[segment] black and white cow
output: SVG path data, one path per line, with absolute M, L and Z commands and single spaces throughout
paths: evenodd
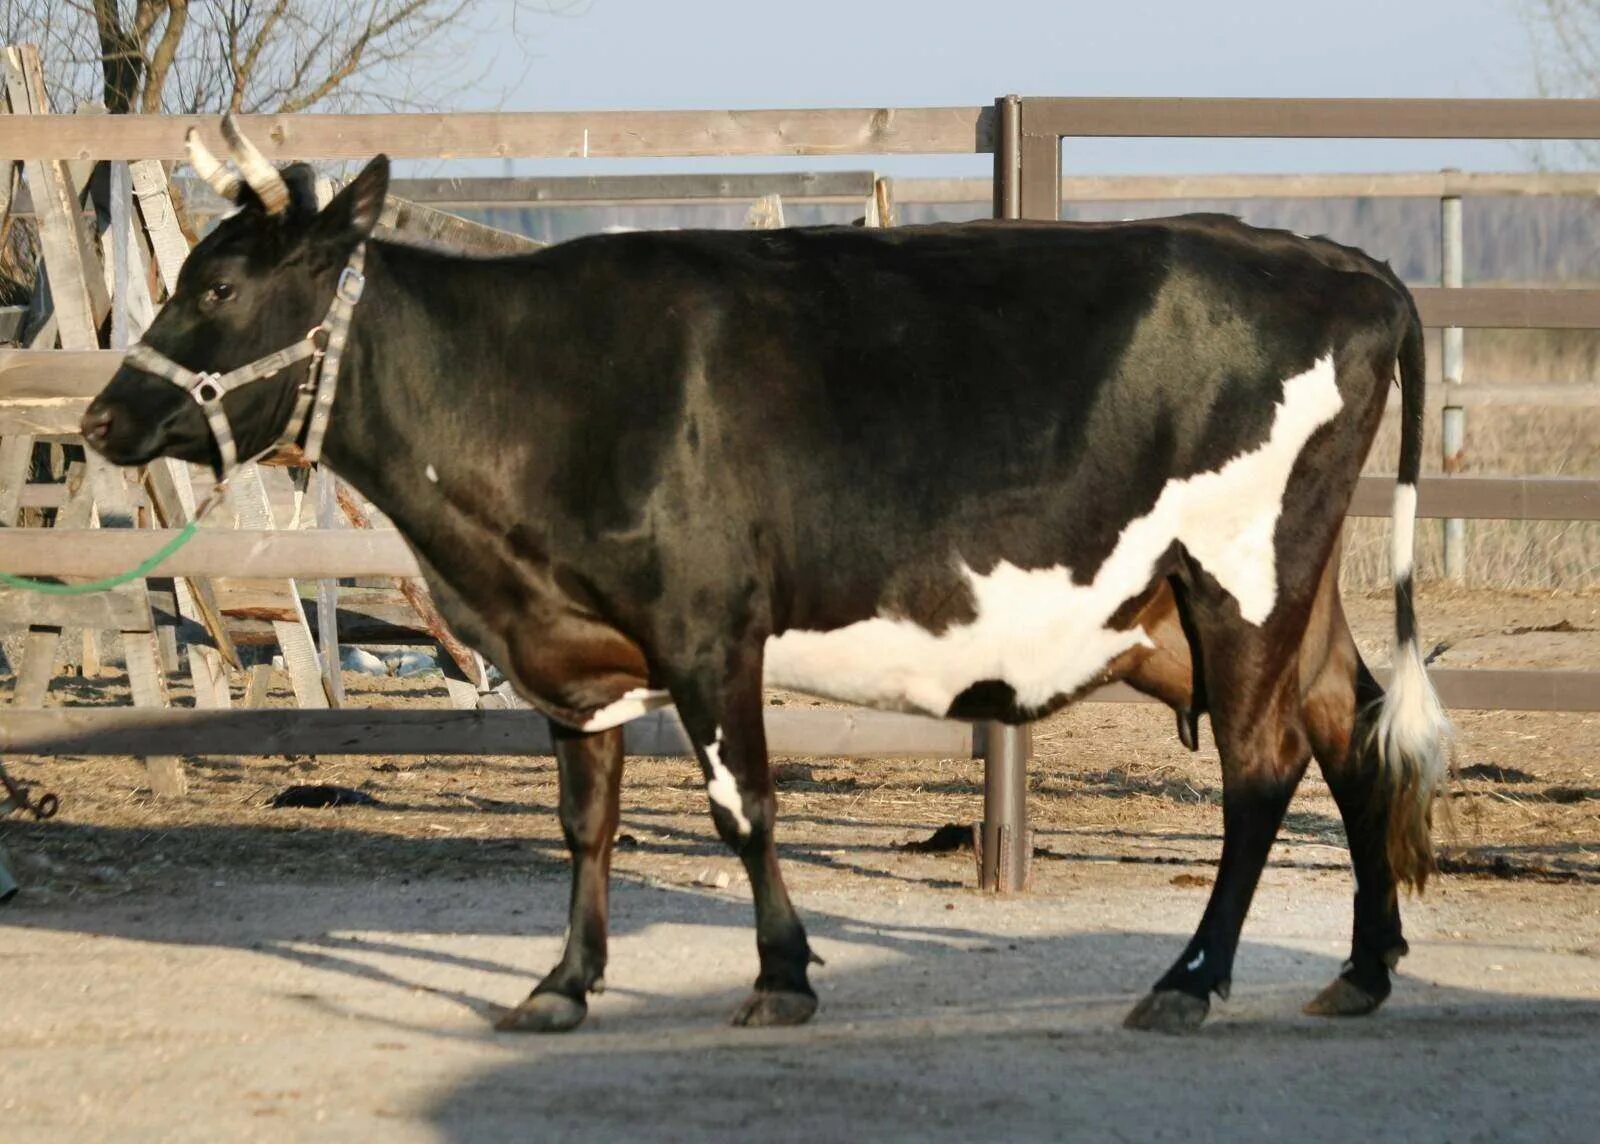
M 619 723 L 673 701 L 700 758 L 716 829 L 744 861 L 754 893 L 760 973 L 737 1023 L 797 1024 L 814 1012 L 806 935 L 780 878 L 761 692 L 768 683 L 886 709 L 1013 722 L 1037 719 L 1108 680 L 1125 677 L 1193 717 L 1209 712 L 1223 765 L 1225 840 L 1216 886 L 1195 936 L 1128 1023 L 1156 1029 L 1190 1029 L 1225 994 L 1246 909 L 1295 785 L 1315 754 L 1345 818 L 1357 880 L 1352 958 L 1312 1011 L 1366 1013 L 1389 994 L 1389 970 L 1404 951 L 1395 887 L 1430 873 L 1429 808 L 1443 771 L 1446 723 L 1417 652 L 1409 575 L 1423 405 L 1423 339 L 1412 299 L 1388 268 L 1347 247 L 1204 215 L 1136 222 L 636 233 L 578 239 L 527 256 L 482 260 L 370 238 L 388 185 L 381 156 L 318 214 L 302 167 L 278 173 L 234 138 L 242 183 L 201 150 L 200 166 L 242 205 L 192 253 L 174 295 L 84 419 L 85 437 L 111 460 L 134 465 L 165 455 L 219 466 L 218 408 L 241 456 L 308 434 L 302 396 L 339 387 L 326 430 L 326 459 L 403 531 L 456 632 L 495 662 L 557 730 L 563 830 L 575 858 L 571 926 L 564 958 L 501 1027 L 547 1031 L 577 1025 L 605 967 L 607 875 L 623 759 Z M 1342 520 L 1397 372 L 1405 422 L 1395 511 L 1396 677 L 1385 695 L 1363 667 L 1338 608 L 1335 547 Z M 230 374 L 240 387 L 199 384 L 308 339 L 310 358 Z M 340 313 L 351 323 L 336 377 L 318 362 Z M 337 282 L 365 282 L 359 303 L 333 303 Z

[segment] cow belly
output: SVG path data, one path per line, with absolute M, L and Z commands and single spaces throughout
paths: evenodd
M 829 631 L 791 630 L 767 642 L 767 683 L 869 706 L 945 715 L 962 692 L 983 683 L 1008 685 L 1021 712 L 1042 711 L 1089 685 L 1116 657 L 1139 645 L 1152 646 L 1143 629 L 1117 630 L 1108 625 L 1121 606 L 1147 590 L 1172 544 L 1180 544 L 1237 602 L 1243 619 L 1262 624 L 1276 603 L 1275 530 L 1292 467 L 1312 433 L 1335 417 L 1342 406 L 1331 356 L 1287 380 L 1267 440 L 1241 452 L 1217 470 L 1168 481 L 1150 511 L 1125 525 L 1113 550 L 1087 583 L 1076 582 L 1070 565 L 1025 570 L 1002 561 L 980 574 L 956 557 L 956 571 L 969 581 L 976 614 L 973 621 L 934 631 L 910 618 L 881 616 Z
M 1020 711 L 1042 711 L 1061 695 L 1071 694 L 1098 675 L 1114 658 L 1137 646 L 1152 646 L 1143 629 L 1115 630 L 1105 626 L 1111 615 L 1133 592 L 1096 592 L 1095 585 L 1075 585 L 1067 568 L 1024 570 L 1003 562 L 986 575 L 962 569 L 971 586 L 978 616 L 971 622 L 935 633 L 908 619 L 879 617 L 827 632 L 792 630 L 768 641 L 765 659 L 767 684 L 878 708 L 946 716 L 958 697 L 978 683 L 997 682 L 1010 687 Z

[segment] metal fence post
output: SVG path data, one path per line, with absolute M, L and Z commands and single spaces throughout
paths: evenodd
M 1461 470 L 1465 444 L 1466 415 L 1460 400 L 1464 361 L 1464 330 L 1459 327 L 1447 327 L 1442 330 L 1442 365 L 1444 406 L 1442 416 L 1442 468 L 1447 476 Z M 1441 239 L 1442 261 L 1441 285 L 1446 288 L 1460 288 L 1463 284 L 1463 241 L 1462 200 L 1458 194 L 1441 197 Z M 1460 583 L 1465 581 L 1465 520 L 1452 518 L 1444 520 L 1444 575 L 1450 582 Z
M 1029 887 L 1034 833 L 1029 829 L 1026 802 L 1028 765 L 1032 752 L 1031 726 L 1009 726 L 993 721 L 982 724 L 982 751 L 984 758 L 984 820 L 975 827 L 974 835 L 980 890 L 1004 893 L 1021 892 Z
M 1027 766 L 1031 750 L 1031 730 L 990 721 L 975 729 L 985 762 L 984 818 L 973 830 L 980 889 L 999 892 L 1017 892 L 1026 888 L 1032 853 L 1032 832 L 1028 829 L 1026 800 Z M 1012 94 L 996 101 L 998 125 L 993 184 L 995 218 L 1021 218 L 1021 160 L 1020 99 Z

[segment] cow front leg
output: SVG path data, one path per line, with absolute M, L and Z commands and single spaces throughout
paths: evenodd
M 712 817 L 720 836 L 742 861 L 753 891 L 760 970 L 752 994 L 736 1009 L 732 1023 L 743 1026 L 794 1025 L 812 1017 L 818 1001 L 807 977 L 812 956 L 803 926 L 790 901 L 780 871 L 774 840 L 776 803 L 765 744 L 760 651 L 735 654 L 727 670 L 689 670 L 672 688 L 679 713 L 704 772 Z
M 607 951 L 609 865 L 619 817 L 620 783 L 624 759 L 622 727 L 590 734 L 571 730 L 551 722 L 559 771 L 561 824 L 572 862 L 569 926 L 564 952 L 558 965 L 540 981 L 528 998 L 495 1022 L 499 1030 L 523 1032 L 558 1032 L 573 1029 L 587 1017 L 587 993 L 603 991 Z

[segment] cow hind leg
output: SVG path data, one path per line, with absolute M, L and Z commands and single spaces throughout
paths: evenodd
M 1207 662 L 1224 665 L 1212 693 L 1212 721 L 1222 763 L 1224 798 L 1224 842 L 1217 878 L 1200 924 L 1184 952 L 1124 1021 L 1128 1028 L 1174 1033 L 1196 1030 L 1209 1012 L 1210 994 L 1228 997 L 1234 958 L 1246 913 L 1294 790 L 1312 754 L 1302 718 L 1298 682 L 1293 662 L 1270 671 L 1257 641 L 1229 641 L 1215 654 L 1208 640 Z
M 741 859 L 753 890 L 760 971 L 751 994 L 735 1011 L 731 1023 L 742 1026 L 797 1025 L 810 1019 L 818 1003 L 808 979 L 808 964 L 819 960 L 811 953 L 803 925 L 791 903 L 781 875 L 775 845 L 776 802 L 764 737 L 761 659 L 759 650 L 734 651 L 725 670 L 688 670 L 671 687 L 681 717 L 704 771 L 713 820 L 722 839 Z
M 1409 949 L 1402 933 L 1395 873 L 1387 844 L 1389 809 L 1369 740 L 1370 713 L 1383 693 L 1358 656 L 1347 630 L 1341 622 L 1342 646 L 1336 646 L 1307 696 L 1306 715 L 1315 755 L 1341 814 L 1348 841 L 1356 885 L 1351 953 L 1338 976 L 1304 1008 L 1308 1014 L 1319 1016 L 1357 1016 L 1374 1012 L 1391 992 L 1390 972 Z
M 540 981 L 528 998 L 499 1018 L 495 1027 L 506 1032 L 560 1032 L 575 1028 L 587 1016 L 587 994 L 603 992 L 607 952 L 609 863 L 619 818 L 620 784 L 624 759 L 623 731 L 620 727 L 592 734 L 573 731 L 552 722 L 560 785 L 560 820 L 572 863 L 569 927 L 563 955 L 556 967 Z

